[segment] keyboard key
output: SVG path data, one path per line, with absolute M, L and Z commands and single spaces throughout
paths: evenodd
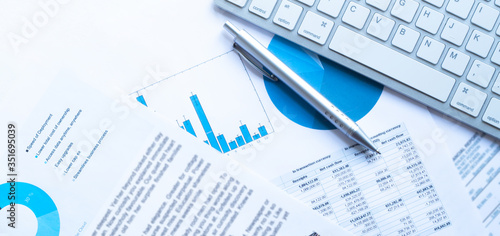
M 451 106 L 472 116 L 477 117 L 487 97 L 487 95 L 479 90 L 474 88 L 471 86 L 464 83 L 460 83 L 458 88 L 450 104 Z
M 416 12 L 419 6 L 419 3 L 415 1 L 411 0 L 396 0 L 396 1 L 391 11 L 391 15 L 392 15 L 408 23 L 410 23 L 413 19 Z
M 342 26 L 339 26 L 333 37 L 329 47 L 332 50 L 369 67 L 398 81 L 424 93 L 442 102 L 446 101 L 455 83 L 454 79 L 423 64 L 394 50 L 376 42 L 364 36 Z M 435 86 L 428 86 L 431 84 Z
M 421 58 L 433 64 L 437 64 L 442 53 L 446 45 L 426 36 L 422 41 L 420 46 L 417 52 L 417 57 Z
M 424 1 L 429 3 L 439 8 L 443 6 L 444 2 L 444 0 L 424 0 Z
M 474 3 L 474 0 L 450 0 L 445 10 L 463 19 L 466 19 L 469 14 Z
M 284 0 L 285 1 L 282 1 L 273 20 L 274 23 L 283 27 L 289 30 L 293 30 L 302 12 L 303 8 L 299 6 L 288 1 Z
M 496 33 L 499 37 L 500 35 L 500 25 L 497 29 Z
M 495 0 L 495 4 L 496 6 L 500 6 L 500 0 Z
M 469 29 L 469 26 L 462 23 L 452 18 L 449 18 L 441 34 L 441 38 L 456 45 L 457 46 L 461 46 L 466 36 Z
M 298 1 L 303 3 L 309 6 L 312 6 L 314 4 L 315 0 L 298 0 Z
M 466 50 L 484 58 L 488 55 L 489 50 L 490 50 L 494 40 L 492 37 L 485 34 L 479 31 L 475 30 L 474 30 L 471 35 L 469 40 L 466 46 Z
M 240 7 L 242 7 L 246 4 L 247 0 L 225 0 L 232 3 Z
M 366 2 L 367 4 L 372 6 L 382 11 L 386 11 L 391 1 L 392 0 L 366 0 Z
M 498 75 L 495 82 L 492 87 L 492 91 L 495 93 L 500 95 L 500 74 L 498 74 Z
M 308 11 L 297 33 L 321 45 L 325 44 L 328 37 L 334 24 L 335 23 L 315 13 Z
M 463 53 L 452 48 L 451 47 L 448 51 L 447 55 L 446 55 L 442 65 L 442 68 L 458 76 L 462 76 L 467 66 L 470 59 L 470 56 L 467 55 Z
M 500 100 L 495 98 L 492 98 L 489 103 L 483 116 L 482 120 L 487 123 L 495 127 L 500 129 Z
M 495 71 L 493 67 L 478 60 L 474 60 L 474 61 L 467 75 L 467 80 L 468 80 L 484 88 L 486 88 L 490 82 L 492 78 Z
M 422 29 L 432 34 L 436 34 L 441 24 L 444 17 L 444 15 L 427 7 L 424 7 L 421 12 L 420 15 L 417 20 L 416 25 L 417 27 Z
M 414 30 L 403 25 L 400 25 L 397 30 L 392 42 L 393 45 L 409 53 L 411 53 L 413 50 L 419 38 L 420 34 L 420 33 Z
M 335 18 L 338 17 L 339 14 L 345 2 L 345 0 L 321 0 L 316 8 L 320 11 Z
M 500 65 L 500 42 L 499 42 L 496 47 L 491 58 L 491 61 L 496 64 L 499 65 Z
M 367 33 L 381 40 L 385 41 L 388 39 L 391 32 L 396 22 L 386 17 L 379 14 L 380 13 L 375 13 L 367 29 Z
M 252 1 L 249 7 L 249 11 L 265 19 L 269 18 L 276 4 L 277 0 L 252 0 Z
M 499 11 L 484 4 L 483 3 L 479 3 L 478 7 L 477 7 L 471 20 L 472 23 L 480 27 L 489 31 L 491 31 L 492 30 L 499 15 Z
M 371 11 L 367 8 L 362 6 L 354 2 L 350 2 L 342 18 L 342 21 L 358 29 L 362 29 L 367 19 L 370 12 Z

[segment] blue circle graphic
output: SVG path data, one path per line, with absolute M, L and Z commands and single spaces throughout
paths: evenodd
M 363 117 L 374 107 L 381 95 L 383 90 L 383 86 L 355 72 L 325 58 L 317 56 L 286 40 L 278 36 L 274 36 L 268 48 L 272 52 L 330 101 L 356 122 Z M 281 113 L 294 122 L 305 127 L 322 130 L 333 129 L 336 128 L 330 123 L 304 100 L 297 95 L 289 88 L 281 82 L 275 82 L 265 79 L 265 87 L 273 103 Z
M 38 223 L 37 236 L 50 235 L 59 235 L 60 231 L 60 217 L 56 206 L 54 202 L 46 192 L 34 185 L 22 182 L 15 182 L 15 199 L 13 202 L 16 204 L 24 205 L 32 211 L 36 217 Z M 5 183 L 0 185 L 0 192 L 3 197 L 0 198 L 0 206 L 2 209 L 9 206 L 11 201 L 7 197 L 11 189 L 10 183 Z

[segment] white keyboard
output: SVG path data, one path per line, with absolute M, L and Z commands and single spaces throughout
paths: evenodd
M 422 1 L 408 0 L 215 0 L 216 5 L 244 19 L 368 77 L 469 125 L 500 139 L 500 29 L 499 24 L 500 0 L 485 1 L 463 0 L 426 0 Z

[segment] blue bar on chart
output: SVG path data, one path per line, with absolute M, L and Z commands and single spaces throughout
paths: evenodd
M 204 140 L 204 143 L 209 144 L 208 140 Z
M 252 140 L 252 138 L 248 129 L 246 125 L 247 124 L 240 126 L 240 131 L 241 131 L 246 143 L 250 143 Z
M 237 136 L 236 139 L 236 141 L 238 145 L 238 146 L 242 147 L 241 146 L 245 145 L 245 141 L 244 141 L 242 136 Z
M 141 96 L 136 97 L 136 100 L 140 103 L 147 107 L 147 104 L 145 100 L 143 95 L 139 95 Z
M 238 147 L 235 141 L 231 141 L 230 143 L 229 141 L 229 145 L 231 149 L 232 150 L 233 150 L 237 148 L 238 148 Z
M 176 120 L 177 125 L 182 129 L 185 130 L 184 126 L 180 125 L 178 121 Z
M 215 149 L 221 152 L 221 149 L 217 141 L 209 122 L 207 117 L 198 99 L 197 95 L 192 95 L 190 98 L 193 105 L 200 121 L 205 132 L 207 136 L 209 144 Z
M 197 137 L 193 127 L 190 121 L 191 120 L 185 120 L 183 123 L 184 126 L 182 126 L 180 127 L 184 129 L 185 126 L 185 130 L 189 133 L 196 137 Z
M 229 152 L 230 150 L 225 138 L 224 137 L 222 134 L 217 136 L 217 139 L 222 149 L 223 153 Z
M 258 129 L 260 133 L 260 136 L 263 137 L 267 135 L 268 133 L 265 127 L 266 126 L 260 126 Z
M 256 140 L 260 138 L 260 135 L 259 134 L 255 134 L 254 136 L 253 134 L 253 140 Z

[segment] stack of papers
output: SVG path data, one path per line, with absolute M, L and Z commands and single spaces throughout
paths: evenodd
M 392 91 L 235 18 L 216 8 L 210 0 L 195 2 L 174 0 L 139 3 L 50 1 L 1 3 L 0 14 L 5 17 L 0 33 L 5 36 L 0 42 L 3 78 L 0 82 L 1 142 L 7 155 L 0 173 L 6 181 L 0 182 L 0 235 L 444 235 L 500 235 L 499 142 L 439 116 Z M 382 150 L 382 155 L 376 155 L 359 146 L 332 127 L 281 84 L 266 80 L 239 58 L 232 48 L 232 37 L 221 28 L 227 19 L 247 30 L 356 121 Z
M 189 135 L 159 119 L 141 107 L 134 109 L 106 97 L 95 90 L 65 76 L 55 82 L 30 115 L 30 120 L 22 124 L 12 123 L 17 137 L 15 165 L 6 172 L 9 182 L 0 185 L 2 193 L 13 195 L 12 199 L 2 198 L 1 205 L 6 210 L 7 216 L 2 223 L 2 232 L 6 235 L 237 235 L 351 235 L 338 226 L 310 210 L 234 160 L 226 159 L 214 150 L 200 143 Z

